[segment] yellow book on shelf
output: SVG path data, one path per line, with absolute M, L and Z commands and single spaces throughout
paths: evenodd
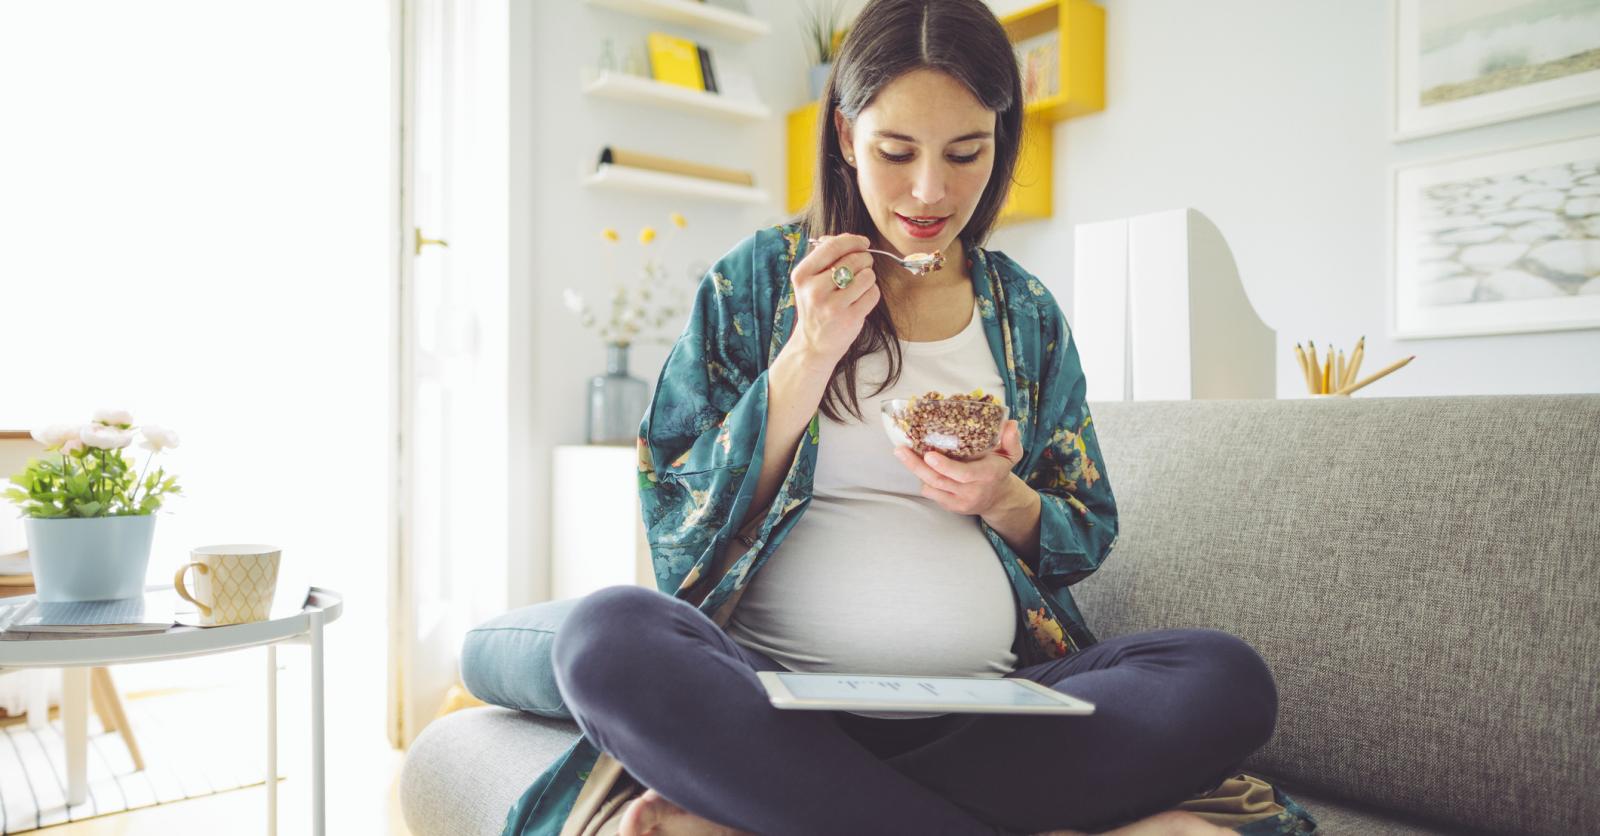
M 704 79 L 697 45 L 689 40 L 660 33 L 649 33 L 647 40 L 652 75 L 655 80 L 701 91 L 705 90 Z

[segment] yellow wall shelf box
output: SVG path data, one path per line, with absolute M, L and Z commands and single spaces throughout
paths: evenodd
M 1015 181 L 1001 217 L 1002 222 L 1016 222 L 1049 218 L 1053 215 L 1053 123 L 1105 109 L 1105 10 L 1089 0 L 1048 0 L 999 18 L 1014 45 L 1055 33 L 1060 49 L 1053 94 L 1026 104 L 1026 117 Z M 817 142 L 817 105 L 816 101 L 787 114 L 788 166 L 786 210 L 791 213 L 799 212 L 810 198 Z
M 1053 122 L 1104 110 L 1105 103 L 1104 85 L 1105 67 L 1105 10 L 1089 0 L 1048 0 L 999 18 L 1014 45 L 1055 32 L 1060 48 L 1059 71 L 1055 95 L 1030 102 L 1026 107 L 1027 114 L 1041 116 Z

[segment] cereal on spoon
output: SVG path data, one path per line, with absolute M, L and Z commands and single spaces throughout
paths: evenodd
M 944 256 L 940 250 L 936 250 L 931 253 L 911 253 L 901 258 L 902 265 L 914 275 L 923 275 L 942 268 L 944 261 Z

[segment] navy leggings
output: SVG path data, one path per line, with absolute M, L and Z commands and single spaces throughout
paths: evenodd
M 679 807 L 712 821 L 769 836 L 831 834 L 963 834 L 1030 833 L 1055 828 L 1099 830 L 1159 812 L 1219 784 L 1271 736 L 1277 713 L 1276 687 L 1264 660 L 1243 641 L 1221 631 L 1198 629 L 1159 630 L 1109 639 L 1067 657 L 1016 670 L 1013 674 L 1095 703 L 1093 716 L 1075 717 L 953 714 L 921 719 L 875 719 L 843 712 L 780 710 L 770 705 L 754 671 L 784 669 L 768 657 L 740 646 L 695 607 L 663 593 L 638 587 L 610 587 L 591 594 L 567 617 L 554 642 L 553 661 L 558 686 L 583 733 L 642 783 Z

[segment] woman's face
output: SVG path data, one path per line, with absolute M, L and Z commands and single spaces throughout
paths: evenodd
M 847 161 L 855 168 L 862 198 L 884 244 L 902 254 L 935 250 L 954 251 L 952 246 L 972 215 L 993 171 L 996 113 L 984 107 L 966 87 L 945 73 L 926 68 L 907 72 L 882 89 L 851 125 L 835 110 L 836 127 Z

